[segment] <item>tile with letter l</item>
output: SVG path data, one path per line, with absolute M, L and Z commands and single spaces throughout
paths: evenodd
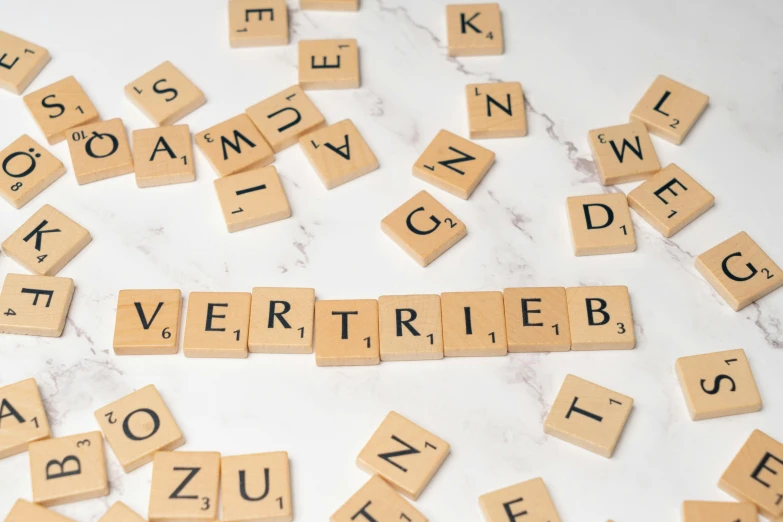
M 517 137 L 524 137 L 527 133 L 526 116 L 522 86 L 520 82 L 502 82 L 498 83 L 470 84 L 466 86 L 466 93 L 470 134 L 470 139 L 508 138 Z
M 71 76 L 24 96 L 24 102 L 51 146 L 65 140 L 68 130 L 100 120 L 100 116 L 81 86 L 74 77 Z
M 81 185 L 115 177 L 133 172 L 134 168 L 133 159 L 125 128 L 121 119 L 115 119 L 102 121 L 73 129 L 68 133 L 68 144 L 77 184 Z
M 222 522 L 289 522 L 293 521 L 289 463 L 287 451 L 265 453 L 224 457 L 221 461 Z
M 18 499 L 5 519 L 5 522 L 75 522 L 71 519 L 63 516 L 55 512 L 49 510 L 36 504 Z
M 361 488 L 339 509 L 330 517 L 329 522 L 368 522 L 373 520 L 381 521 L 425 522 L 429 520 L 417 510 L 391 487 L 387 482 L 378 475 L 375 475 Z
M 682 511 L 682 522 L 758 522 L 758 516 L 756 506 L 750 503 L 690 501 L 684 501 Z
M 644 123 L 651 133 L 677 145 L 681 144 L 695 123 L 708 105 L 709 97 L 695 90 L 662 75 L 659 75 L 630 114 L 630 120 Z
M 229 39 L 231 48 L 270 46 L 283 46 L 289 44 L 289 23 L 288 12 L 285 0 L 229 0 L 228 6 L 229 14 Z
M 124 91 L 129 100 L 153 122 L 159 126 L 165 126 L 172 125 L 193 111 L 205 104 L 206 100 L 202 91 L 169 61 L 165 61 L 136 80 L 125 86 Z
M 186 520 L 190 522 L 211 522 L 216 520 L 219 497 L 220 465 L 221 455 L 217 452 L 177 452 L 161 451 L 154 454 L 148 513 L 149 522 L 178 522 Z
M 26 451 L 30 443 L 51 437 L 51 432 L 47 417 L 35 379 L 31 378 L 19 382 L 0 387 L 0 419 L 2 419 L 2 430 L 0 430 L 0 459 L 5 458 Z
M 235 232 L 285 219 L 291 216 L 291 209 L 275 166 L 269 166 L 263 168 L 250 170 L 215 180 L 214 184 L 228 231 Z
M 588 133 L 588 141 L 603 185 L 611 185 L 647 179 L 660 170 L 660 163 L 646 127 L 642 122 L 632 122 L 625 124 L 593 130 Z
M 435 360 L 443 358 L 443 340 L 440 295 L 395 295 L 393 296 L 380 296 L 379 301 L 380 355 L 382 361 Z
M 315 304 L 315 343 L 316 365 L 321 366 L 359 366 L 376 365 L 380 363 L 378 319 L 378 302 L 374 299 L 362 299 L 358 300 L 317 300 Z
M 69 278 L 8 274 L 5 279 L 0 297 L 0 333 L 28 335 L 47 337 L 60 337 L 64 329 L 74 292 L 74 281 Z
M 503 296 L 502 292 L 492 291 L 483 292 L 449 292 L 441 294 L 442 322 L 444 338 L 444 353 L 445 357 L 466 356 L 505 356 L 507 352 L 507 343 Z
M 300 86 L 295 85 L 248 108 L 246 112 L 275 152 L 275 154 L 297 143 L 301 137 L 323 127 L 326 123 L 324 117 Z
M 469 4 L 447 5 L 446 10 L 448 42 L 448 52 L 449 56 L 499 55 L 504 53 L 504 40 L 499 3 L 488 3 L 486 4 Z
M 560 522 L 560 519 L 544 482 L 541 478 L 536 478 L 495 491 L 483 495 L 478 499 L 486 522 L 507 522 L 519 520 L 526 520 L 538 522 Z
M 356 39 L 332 39 L 330 40 L 301 40 L 298 44 L 298 83 L 304 90 L 329 89 L 353 89 L 361 87 L 358 43 Z
M 190 131 L 188 125 L 176 125 L 137 130 L 132 132 L 134 166 L 137 186 L 143 188 L 190 182 L 196 179 Z
M 22 94 L 51 59 L 49 52 L 44 48 L 0 30 L 0 87 L 16 94 Z
M 635 345 L 635 334 L 630 299 L 627 286 L 597 286 L 595 287 L 574 287 L 566 289 L 571 335 L 571 350 L 604 350 L 633 349 Z
M 548 352 L 569 351 L 571 347 L 571 338 L 566 293 L 563 287 L 529 287 L 527 288 L 507 288 L 503 290 L 508 347 L 509 353 L 533 352 Z
M 183 345 L 183 350 L 186 357 L 227 358 L 247 358 L 247 345 L 251 298 L 251 293 L 229 292 L 194 292 L 189 295 L 187 315 Z
M 613 193 L 571 197 L 567 198 L 567 206 L 574 256 L 613 254 L 632 252 L 636 250 L 636 240 L 627 199 L 623 193 Z
M 206 157 L 218 175 L 223 177 L 247 170 L 261 167 L 271 164 L 274 160 L 274 152 L 270 146 L 265 140 L 248 115 L 243 113 L 213 126 L 203 131 L 195 136 L 195 143 Z
M 315 298 L 315 291 L 311 288 L 253 288 L 250 321 L 250 331 L 248 345 L 250 353 L 269 353 L 308 354 L 313 352 L 313 333 Z
M 299 144 L 324 185 L 328 189 L 332 189 L 378 169 L 379 165 L 376 157 L 354 124 L 351 120 L 344 120 L 306 135 L 299 139 Z
M 156 289 L 152 290 L 123 290 L 119 292 L 113 342 L 114 353 L 118 355 L 151 355 L 174 354 L 178 352 L 180 313 L 182 297 L 179 289 Z
M 0 191 L 0 195 L 14 207 L 18 209 L 26 204 L 64 174 L 65 168 L 62 162 L 26 134 L 16 140 L 0 152 Z

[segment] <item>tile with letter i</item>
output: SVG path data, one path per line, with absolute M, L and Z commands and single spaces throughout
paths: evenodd
M 246 109 L 246 112 L 275 152 L 279 152 L 297 143 L 300 137 L 323 127 L 326 123 L 324 117 L 299 85 L 295 85 Z
M 0 30 L 0 87 L 16 94 L 22 94 L 51 59 L 49 52 L 44 48 Z
M 229 232 L 235 232 L 285 219 L 291 216 L 291 209 L 275 166 L 269 166 L 263 168 L 251 170 L 215 180 L 214 183 L 225 221 Z
M 351 120 L 344 120 L 306 135 L 299 139 L 299 144 L 324 185 L 328 189 L 332 189 L 378 169 L 379 165 L 376 157 L 354 124 Z
M 504 51 L 504 40 L 499 3 L 490 3 L 488 4 L 472 4 L 448 5 L 446 15 L 447 19 L 448 49 L 449 56 L 501 55 Z
M 69 278 L 8 274 L 5 279 L 0 297 L 0 333 L 28 335 L 47 337 L 60 337 L 64 329 L 74 290 L 73 280 Z
M 383 479 L 376 474 L 339 509 L 330 517 L 329 522 L 368 522 L 391 521 L 414 522 L 428 522 L 427 518 L 417 510 L 405 499 L 400 495 Z
M 594 287 L 574 287 L 566 289 L 566 293 L 570 325 L 572 350 L 606 350 L 633 349 L 635 345 L 635 334 L 629 293 L 626 286 L 598 286 Z
M 521 82 L 505 82 L 501 83 L 471 84 L 466 86 L 466 94 L 468 110 L 470 134 L 470 139 L 508 138 L 525 136 L 527 132 L 524 98 Z
M 575 256 L 599 255 L 632 252 L 636 250 L 635 234 L 626 197 L 621 193 L 613 193 L 571 197 L 567 198 L 567 208 L 571 234 L 572 244 Z
M 358 43 L 356 39 L 333 39 L 331 40 L 301 40 L 298 45 L 298 83 L 304 90 L 356 89 L 361 85 Z
M 248 115 L 244 113 L 220 123 L 196 135 L 195 140 L 198 147 L 207 158 L 219 176 L 223 177 L 243 171 L 268 165 L 274 161 L 274 152 L 265 140 Z
M 313 333 L 315 298 L 314 288 L 253 288 L 250 319 L 250 331 L 248 345 L 249 353 L 309 354 L 313 352 Z
M 68 134 L 68 144 L 77 184 L 81 185 L 115 177 L 133 172 L 134 168 L 133 158 L 124 126 L 121 119 L 111 119 L 72 129 Z
M 16 140 L 0 152 L 0 195 L 13 206 L 18 209 L 26 204 L 64 174 L 65 168 L 62 162 L 26 134 Z
M 288 453 L 280 451 L 267 453 L 222 457 L 221 464 L 222 522 L 289 522 L 293 520 L 291 491 Z
M 53 511 L 47 509 L 36 504 L 27 502 L 23 500 L 18 499 L 5 519 L 5 522 L 75 522 L 71 519 L 63 516 Z
M 478 499 L 486 522 L 514 522 L 524 520 L 548 522 L 560 522 L 560 519 L 544 482 L 541 478 L 537 478 L 482 495 Z
M 565 289 L 561 287 L 548 288 L 542 287 L 508 288 L 503 290 L 508 347 L 509 353 L 570 351 L 571 347 L 571 338 L 566 293 Z
M 440 295 L 396 295 L 394 296 L 380 296 L 379 301 L 380 355 L 382 361 L 436 360 L 443 358 L 443 335 L 441 319 Z
M 682 511 L 682 522 L 758 522 L 757 508 L 754 504 L 745 502 L 716 502 L 694 501 L 684 501 Z
M 191 182 L 196 180 L 190 131 L 188 125 L 177 125 L 138 130 L 132 131 L 133 157 L 137 187 L 142 188 Z
M 699 92 L 660 74 L 630 114 L 630 120 L 644 123 L 648 127 L 649 132 L 677 145 L 681 144 L 690 130 L 708 105 L 709 97 Z
M 161 451 L 154 454 L 148 514 L 149 522 L 177 522 L 185 520 L 194 522 L 198 521 L 211 522 L 217 519 L 221 454 L 216 452 L 175 452 Z
M 466 356 L 507 356 L 507 342 L 504 312 L 503 293 L 494 291 L 484 292 L 453 292 L 441 294 L 442 322 L 444 337 L 444 353 L 445 357 Z
M 159 126 L 172 125 L 201 106 L 205 104 L 206 100 L 203 92 L 169 61 L 166 61 L 124 87 L 124 91 L 129 100 L 154 123 Z
M 361 366 L 376 365 L 380 363 L 378 323 L 378 301 L 373 299 L 363 300 L 318 300 L 315 304 L 315 343 L 316 365 L 321 366 Z
M 660 164 L 647 129 L 643 123 L 638 122 L 624 124 L 590 131 L 588 135 L 589 144 L 603 185 L 611 185 L 647 179 L 660 170 Z
M 69 130 L 93 122 L 98 121 L 100 117 L 96 109 L 80 85 L 74 77 L 71 76 L 24 96 L 23 100 L 51 146 L 66 139 Z
M 30 378 L 19 382 L 0 387 L 0 431 L 0 459 L 12 456 L 27 450 L 29 443 L 49 438 L 51 433 L 47 417 L 35 379 Z
M 181 300 L 181 291 L 177 289 L 163 290 L 123 290 L 119 292 L 113 342 L 114 353 L 118 355 L 153 355 L 174 354 L 178 353 L 178 346 Z
M 120 501 L 114 503 L 98 521 L 99 522 L 146 522 L 143 518 Z
M 231 48 L 270 46 L 283 46 L 289 44 L 289 27 L 288 12 L 285 0 L 229 0 L 229 39 Z
M 193 292 L 189 295 L 187 315 L 183 345 L 185 357 L 216 358 L 246 358 L 248 353 L 247 344 L 251 294 L 244 293 Z

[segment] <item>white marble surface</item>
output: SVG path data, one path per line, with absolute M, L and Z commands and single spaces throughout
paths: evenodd
M 598 0 L 591 2 L 501 0 L 507 53 L 500 57 L 447 58 L 444 0 L 366 0 L 357 14 L 301 12 L 291 4 L 292 44 L 282 48 L 229 50 L 225 1 L 147 0 L 119 3 L 100 0 L 7 0 L 0 4 L 1 28 L 49 48 L 54 58 L 27 92 L 74 74 L 105 118 L 121 117 L 130 131 L 150 124 L 124 97 L 122 86 L 168 58 L 206 92 L 207 104 L 183 120 L 196 133 L 297 82 L 295 42 L 301 38 L 358 37 L 364 86 L 357 90 L 313 92 L 311 96 L 330 122 L 352 117 L 379 158 L 382 169 L 330 192 L 323 188 L 298 146 L 279 154 L 277 163 L 294 212 L 290 220 L 228 235 L 212 185 L 216 175 L 198 152 L 196 183 L 142 190 L 127 176 L 80 187 L 75 183 L 65 142 L 51 148 L 70 171 L 21 211 L 0 202 L 0 236 L 6 237 L 43 204 L 50 203 L 89 229 L 95 240 L 59 274 L 75 279 L 77 290 L 62 339 L 0 336 L 0 385 L 34 376 L 39 381 L 55 436 L 98 430 L 93 411 L 149 382 L 158 386 L 187 437 L 186 450 L 216 450 L 226 455 L 287 449 L 291 457 L 296 521 L 323 521 L 368 479 L 353 460 L 387 412 L 395 409 L 450 442 L 453 452 L 415 506 L 432 520 L 479 520 L 478 495 L 533 477 L 543 476 L 564 521 L 676 521 L 684 499 L 730 500 L 717 486 L 720 474 L 755 427 L 783 440 L 783 325 L 783 290 L 735 314 L 693 268 L 693 257 L 744 229 L 780 264 L 783 260 L 780 237 L 783 154 L 783 5 L 778 2 L 706 2 Z M 246 360 L 190 360 L 181 356 L 117 358 L 111 348 L 117 292 L 124 288 L 249 291 L 254 286 L 313 286 L 318 298 L 374 298 L 383 294 L 500 289 L 511 286 L 623 284 L 630 287 L 638 341 L 635 351 L 514 355 L 498 358 L 386 364 L 367 368 L 316 368 L 312 356 L 252 356 Z M 711 96 L 710 106 L 681 147 L 653 138 L 662 163 L 676 162 L 716 196 L 716 207 L 668 241 L 635 215 L 638 250 L 632 254 L 578 258 L 572 256 L 564 204 L 566 196 L 602 192 L 585 138 L 589 129 L 622 123 L 657 74 L 664 73 Z M 411 176 L 411 166 L 440 127 L 467 135 L 464 84 L 499 80 L 521 80 L 527 96 L 528 137 L 481 142 L 497 153 L 497 162 L 469 201 L 461 201 Z M 570 372 L 635 398 L 635 407 L 613 459 L 608 460 L 543 434 L 542 422 L 564 377 Z M 695 423 L 689 419 L 673 367 L 678 356 L 739 347 L 746 348 L 765 404 L 760 413 Z M 420 189 L 427 189 L 467 223 L 469 236 L 427 269 L 420 268 L 380 231 L 379 220 Z M 117 499 L 146 514 L 151 466 L 125 475 L 108 447 L 111 496 L 55 508 L 81 522 L 95 521 Z M 26 453 L 0 461 L 0 518 L 18 497 L 31 499 Z M 44 140 L 20 98 L 0 92 L 0 143 L 4 146 L 23 133 Z M 0 255 L 0 276 L 25 270 Z

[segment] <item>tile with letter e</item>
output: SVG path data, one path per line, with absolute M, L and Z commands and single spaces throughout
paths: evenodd
M 596 286 L 592 287 L 574 287 L 566 289 L 571 337 L 571 350 L 603 350 L 632 349 L 635 345 L 635 333 L 629 294 L 626 286 Z
M 175 452 L 161 451 L 154 454 L 148 516 L 149 522 L 176 522 L 185 520 L 211 522 L 217 519 L 217 514 L 220 474 L 220 452 Z
M 251 296 L 249 293 L 194 292 L 189 295 L 187 315 L 183 346 L 185 357 L 220 358 L 246 358 Z
M 308 354 L 313 352 L 313 333 L 315 298 L 314 288 L 253 288 L 250 321 L 250 331 L 248 345 L 250 353 L 267 353 Z
M 746 232 L 741 232 L 697 257 L 694 266 L 726 302 L 736 311 L 740 310 L 777 289 L 783 285 L 783 274 L 779 268 L 771 259 Z
M 567 197 L 567 207 L 573 248 L 575 256 L 612 254 L 632 252 L 636 250 L 635 234 L 626 197 L 621 193 L 613 193 L 583 196 Z
M 229 232 L 235 232 L 285 219 L 291 216 L 291 209 L 275 166 L 269 166 L 244 172 L 225 177 L 216 179 L 214 183 L 225 221 Z
M 270 46 L 283 46 L 289 44 L 289 27 L 288 12 L 285 0 L 229 0 L 229 39 L 231 48 Z
M 114 353 L 118 355 L 151 355 L 176 354 L 178 349 L 181 297 L 181 291 L 177 289 L 154 290 L 123 290 L 119 292 L 113 342 Z
M 0 30 L 0 87 L 16 94 L 22 94 L 25 90 L 51 59 L 49 52 L 44 48 Z
M 359 88 L 361 83 L 360 76 L 359 53 L 357 39 L 331 39 L 329 40 L 301 40 L 298 45 L 298 82 L 301 87 L 306 90 L 354 89 Z
M 111 120 L 102 121 L 73 129 L 68 134 L 68 144 L 77 183 L 81 185 L 115 177 L 133 172 L 134 168 L 133 159 L 124 125 L 121 119 L 116 118 Z
M 378 325 L 378 301 L 373 299 L 363 300 L 318 300 L 315 304 L 315 343 L 316 365 L 321 366 L 358 366 L 377 365 L 380 361 Z
M 28 335 L 47 337 L 61 337 L 64 328 L 74 292 L 73 279 L 57 277 L 8 274 L 5 279 L 0 297 L 0 333 Z
M 570 351 L 571 345 L 570 326 L 565 288 L 560 287 L 530 287 L 526 288 L 506 288 L 503 292 L 508 348 L 509 353 Z
M 507 342 L 504 312 L 503 293 L 495 291 L 485 292 L 449 292 L 441 294 L 442 324 L 444 335 L 444 353 L 445 357 L 464 356 L 505 356 L 507 352 Z
M 344 120 L 306 135 L 299 139 L 299 144 L 324 185 L 328 189 L 332 189 L 378 169 L 379 165 L 376 157 L 354 124 L 351 120 Z
M 299 85 L 295 85 L 246 109 L 246 112 L 269 144 L 275 153 L 279 152 L 297 143 L 301 137 L 325 126 L 325 118 Z
M 359 11 L 359 0 L 300 0 L 300 9 L 305 10 L 341 11 Z
M 0 432 L 0 459 L 8 457 L 25 451 L 30 443 L 49 438 L 51 433 L 47 417 L 35 379 L 31 378 L 19 382 L 0 387 L 0 418 L 2 422 Z
M 264 139 L 248 115 L 244 113 L 220 123 L 196 135 L 195 140 L 198 147 L 207 158 L 219 176 L 223 177 L 254 168 L 258 168 L 271 164 L 274 160 L 274 153 L 269 145 Z
M 589 131 L 588 139 L 597 168 L 603 185 L 611 185 L 647 179 L 660 170 L 660 164 L 647 129 L 642 122 L 632 122 L 625 124 Z
M 62 162 L 26 134 L 16 140 L 0 152 L 0 195 L 14 207 L 18 209 L 26 204 L 64 174 L 65 168 Z
M 447 5 L 446 9 L 448 41 L 448 52 L 449 56 L 499 55 L 504 53 L 504 40 L 499 3 L 489 3 L 487 4 L 473 4 Z
M 682 522 L 758 522 L 757 508 L 754 504 L 745 502 L 736 503 L 731 502 L 683 501 Z
M 466 86 L 466 93 L 468 110 L 470 134 L 470 139 L 480 139 L 522 137 L 526 135 L 527 130 L 523 90 L 520 82 L 504 82 L 500 83 L 470 84 Z
M 690 130 L 708 105 L 709 100 L 708 96 L 660 74 L 630 114 L 630 120 L 644 123 L 648 127 L 649 132 L 677 145 L 681 144 Z
M 124 87 L 124 91 L 129 100 L 154 123 L 159 126 L 172 125 L 201 106 L 205 104 L 206 100 L 203 92 L 169 61 L 164 62 Z
M 607 458 L 611 458 L 633 406 L 633 399 L 572 375 L 567 375 L 544 424 L 544 431 L 548 434 Z
M 441 319 L 440 295 L 395 295 L 393 296 L 380 296 L 379 301 L 380 355 L 382 361 L 434 360 L 443 358 L 443 333 Z
M 126 505 L 120 501 L 114 503 L 98 521 L 99 522 L 146 522 L 142 517 L 132 510 Z
M 247 521 L 260 522 L 290 522 L 293 518 L 288 453 L 284 451 L 223 457 L 221 463 L 222 522 L 243 522 Z
M 190 131 L 188 125 L 177 125 L 138 130 L 132 131 L 133 157 L 137 187 L 142 188 L 191 182 L 196 180 Z
M 74 77 L 71 76 L 24 96 L 23 100 L 51 146 L 66 139 L 68 131 L 73 128 L 94 122 L 100 119 L 98 112 L 80 85 Z
M 36 504 L 18 499 L 5 519 L 5 522 L 75 522 L 71 519 L 63 516 L 55 512 L 49 510 Z
M 530 521 L 555 522 L 561 521 L 544 482 L 541 478 L 536 478 L 495 491 L 483 495 L 478 499 L 486 522 L 505 522 L 514 521 L 518 518 L 524 521 L 523 517 Z
M 330 517 L 329 522 L 344 522 L 395 521 L 426 522 L 429 520 L 417 510 L 406 500 L 401 496 L 383 479 L 376 474 L 339 509 Z
M 417 499 L 443 463 L 450 452 L 450 445 L 446 442 L 397 413 L 392 411 L 387 416 L 357 457 L 357 465 L 366 472 L 379 475 L 389 483 L 392 487 L 411 499 Z

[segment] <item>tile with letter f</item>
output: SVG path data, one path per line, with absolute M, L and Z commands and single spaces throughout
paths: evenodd
M 4 333 L 50 337 L 60 337 L 64 329 L 74 292 L 74 281 L 69 278 L 8 274 L 5 279 L 0 297 L 0 333 Z
M 51 59 L 49 52 L 44 48 L 0 30 L 0 87 L 16 94 L 22 94 Z
M 293 519 L 289 464 L 289 458 L 286 451 L 223 457 L 221 463 L 222 522 L 289 522 Z
M 660 170 L 660 163 L 646 127 L 640 121 L 590 131 L 587 138 L 603 185 L 611 185 L 647 179 Z
M 417 510 L 405 499 L 399 494 L 383 479 L 379 475 L 375 475 L 364 485 L 339 509 L 330 517 L 329 522 L 364 522 L 379 521 L 428 522 L 427 518 Z
M 527 520 L 531 522 L 560 522 L 560 519 L 544 482 L 541 478 L 536 478 L 495 491 L 483 495 L 478 499 L 486 522 L 514 522 Z
M 30 378 L 19 382 L 0 387 L 0 428 L 0 459 L 8 457 L 25 451 L 30 443 L 51 437 L 51 432 L 47 417 L 35 379 Z

